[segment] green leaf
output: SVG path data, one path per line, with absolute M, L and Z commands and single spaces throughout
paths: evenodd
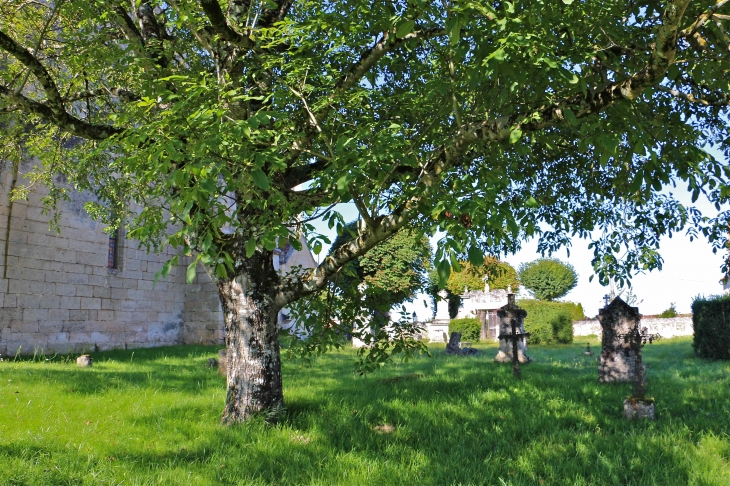
M 444 259 L 439 262 L 437 266 L 437 274 L 439 278 L 439 287 L 445 287 L 449 277 L 451 273 L 451 267 L 448 260 Z
M 196 268 L 198 260 L 197 259 L 191 263 L 187 268 L 186 275 L 186 283 L 191 284 L 195 278 L 196 274 Z
M 480 267 L 484 262 L 484 256 L 482 250 L 478 246 L 474 245 L 469 247 L 468 252 L 468 259 L 471 264 L 476 267 Z
M 629 192 L 634 193 L 641 189 L 642 184 L 644 179 L 644 172 L 643 170 L 639 170 L 631 183 L 628 188 Z
M 414 29 L 415 24 L 415 20 L 410 20 L 400 24 L 397 28 L 396 33 L 396 37 L 401 38 L 405 37 L 407 34 L 411 33 Z
M 153 282 L 153 284 L 156 284 L 160 277 L 166 278 L 167 276 L 170 272 L 172 264 L 172 260 L 167 260 L 169 261 L 166 261 L 158 272 L 156 272 Z
M 449 33 L 450 44 L 452 47 L 458 45 L 460 38 L 461 28 L 461 24 L 457 18 L 454 23 Z
M 225 279 L 227 278 L 227 272 L 224 264 L 220 263 L 216 266 L 215 273 L 218 278 Z
M 575 1 L 573 0 L 562 0 L 564 4 L 569 5 L 570 5 Z
M 247 242 L 245 248 L 246 253 L 246 257 L 249 258 L 255 253 L 256 249 L 256 241 L 254 238 L 250 238 Z
M 251 172 L 253 179 L 256 186 L 263 190 L 268 190 L 270 187 L 270 182 L 268 176 L 260 169 L 255 169 Z
M 564 118 L 566 119 L 571 126 L 576 126 L 580 124 L 579 120 L 576 117 L 572 110 L 568 108 L 564 108 L 563 111 Z
M 512 144 L 516 143 L 521 138 L 522 134 L 522 130 L 520 128 L 516 128 L 510 131 L 509 142 Z
M 540 206 L 537 200 L 532 196 L 530 196 L 526 202 L 526 205 L 531 208 L 536 208 Z

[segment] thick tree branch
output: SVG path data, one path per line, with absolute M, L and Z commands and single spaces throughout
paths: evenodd
M 330 102 L 326 103 L 325 107 L 319 110 L 309 117 L 309 122 L 304 131 L 304 136 L 293 143 L 287 158 L 287 165 L 291 167 L 298 158 L 304 153 L 314 137 L 319 131 L 320 126 L 332 110 L 332 102 L 339 95 L 354 87 L 364 75 L 372 69 L 387 53 L 414 41 L 422 41 L 434 37 L 447 34 L 445 29 L 436 28 L 414 31 L 401 38 L 395 39 L 395 34 L 384 32 L 382 39 L 362 53 L 358 60 L 352 64 L 345 70 L 328 98 Z M 298 168 L 291 169 L 298 172 Z
M 269 27 L 285 19 L 293 3 L 293 0 L 276 0 L 277 8 L 265 9 L 259 23 L 261 27 Z
M 364 254 L 381 242 L 397 233 L 411 219 L 405 215 L 407 206 L 403 206 L 387 216 L 378 218 L 373 229 L 367 230 L 357 238 L 343 245 L 326 258 L 322 263 L 307 275 L 294 281 L 287 279 L 275 300 L 275 306 L 284 307 L 302 297 L 313 293 L 323 288 L 332 277 L 348 262 Z
M 700 104 L 706 106 L 726 106 L 730 105 L 730 96 L 727 95 L 721 99 L 710 100 L 696 97 L 693 95 L 669 88 L 658 84 L 655 89 L 668 93 L 677 98 L 683 99 L 691 103 Z
M 239 33 L 230 26 L 217 0 L 201 0 L 200 3 L 203 10 L 214 30 L 220 39 L 247 50 L 253 49 L 255 45 L 254 41 L 247 36 Z
M 0 30 L 0 49 L 4 50 L 17 59 L 35 76 L 47 98 L 45 103 L 34 101 L 4 86 L 0 86 L 0 98 L 29 111 L 44 117 L 55 124 L 64 131 L 83 138 L 100 140 L 122 131 L 117 128 L 90 124 L 70 115 L 65 109 L 63 100 L 51 75 L 35 56 Z
M 92 140 L 102 140 L 114 135 L 122 132 L 124 130 L 114 127 L 91 124 L 70 115 L 67 112 L 58 110 L 48 104 L 31 100 L 20 94 L 18 94 L 6 87 L 0 85 L 0 101 L 5 100 L 13 104 L 12 107 L 16 109 L 20 109 L 40 116 L 51 122 L 62 130 L 79 137 Z
M 679 35 L 684 38 L 689 38 L 694 36 L 700 28 L 714 16 L 718 9 L 730 2 L 730 0 L 718 0 L 715 4 L 703 13 L 689 26 L 681 31 Z
M 69 95 L 63 98 L 64 103 L 69 103 L 90 98 L 94 98 L 100 96 L 109 95 L 114 96 L 125 102 L 137 101 L 141 98 L 131 91 L 116 87 L 109 88 L 104 87 L 80 92 Z
M 144 50 L 145 42 L 139 30 L 124 8 L 118 5 L 112 9 L 117 15 L 119 22 L 120 20 L 119 26 L 127 39 L 136 44 L 142 49 Z
M 292 167 L 281 174 L 281 179 L 285 187 L 292 189 L 312 179 L 314 173 L 322 170 L 326 167 L 330 160 L 329 158 L 324 158 L 318 157 L 314 163 Z
M 164 53 L 163 44 L 163 40 L 167 34 L 157 21 L 152 7 L 147 1 L 143 1 L 140 5 L 136 13 L 137 18 L 140 26 L 140 32 L 146 46 L 146 50 L 149 56 L 154 59 L 157 64 L 163 68 L 168 66 L 168 60 Z
M 575 95 L 555 104 L 537 109 L 536 118 L 541 121 L 527 121 L 523 115 L 516 115 L 509 117 L 499 117 L 465 125 L 457 132 L 448 145 L 442 146 L 435 150 L 426 168 L 403 167 L 396 169 L 395 173 L 416 175 L 425 189 L 423 194 L 427 194 L 428 187 L 437 186 L 440 175 L 456 167 L 466 160 L 463 156 L 472 145 L 479 142 L 503 142 L 509 139 L 511 132 L 516 129 L 521 129 L 524 133 L 539 130 L 561 123 L 565 123 L 565 110 L 570 109 L 577 118 L 583 117 L 599 112 L 620 101 L 634 99 L 650 86 L 657 86 L 673 61 L 676 53 L 676 42 L 678 34 L 678 27 L 689 0 L 675 0 L 665 11 L 663 22 L 657 33 L 657 41 L 648 64 L 636 74 L 611 84 L 599 92 Z

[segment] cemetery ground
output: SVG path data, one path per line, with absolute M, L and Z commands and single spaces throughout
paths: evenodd
M 291 484 L 354 485 L 542 484 L 730 485 L 730 363 L 695 358 L 688 338 L 660 341 L 644 349 L 649 395 L 656 397 L 658 421 L 629 422 L 622 419 L 622 400 L 630 394 L 631 384 L 599 384 L 596 359 L 601 344 L 592 338 L 594 357 L 583 356 L 585 340 L 568 345 L 529 347 L 534 362 L 523 366 L 523 379 L 515 382 L 510 365 L 493 363 L 497 345 L 475 344 L 485 352 L 476 357 L 444 356 L 443 345 L 431 345 L 432 358 L 423 356 L 406 363 L 397 362 L 365 377 L 353 374 L 354 350 L 347 349 L 318 357 L 309 368 L 297 360 L 284 359 L 286 410 L 276 426 L 268 426 L 261 417 L 241 426 L 219 426 L 225 391 L 224 379 L 204 363 L 218 351 L 213 347 L 179 347 L 94 353 L 93 368 L 78 368 L 72 357 L 38 357 L 0 362 L 0 485 L 127 484 Z

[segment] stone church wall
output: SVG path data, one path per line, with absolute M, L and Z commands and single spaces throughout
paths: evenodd
M 222 319 L 215 289 L 204 271 L 200 272 L 194 285 L 188 286 L 184 283 L 185 262 L 153 286 L 154 275 L 172 254 L 149 254 L 137 248 L 134 242 L 121 238 L 118 254 L 118 269 L 107 269 L 109 238 L 102 225 L 90 219 L 82 208 L 88 197 L 75 193 L 70 202 L 61 203 L 60 234 L 49 230 L 49 216 L 43 214 L 41 198 L 45 193 L 43 188 L 33 188 L 27 201 L 8 202 L 13 176 L 13 168 L 0 162 L 0 292 L 0 353 L 4 355 L 22 354 L 90 351 L 121 347 L 145 347 L 189 343 L 220 344 L 223 340 Z M 19 184 L 28 183 L 22 176 L 30 170 L 30 163 L 20 167 Z

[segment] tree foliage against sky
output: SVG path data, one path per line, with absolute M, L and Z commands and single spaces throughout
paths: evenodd
M 518 279 L 516 270 L 509 264 L 491 256 L 484 257 L 484 263 L 479 266 L 475 266 L 468 262 L 461 262 L 459 271 L 452 271 L 448 279 L 447 288 L 450 292 L 459 295 L 463 293 L 465 288 L 472 290 L 483 290 L 485 285 L 484 277 L 487 277 L 490 290 L 502 289 L 506 290 L 509 286 L 515 293 L 518 291 L 520 283 Z
M 371 308 L 387 313 L 392 307 L 412 300 L 419 291 L 425 290 L 428 283 L 428 274 L 432 266 L 430 244 L 426 236 L 405 228 L 361 257 L 353 260 L 344 266 L 336 280 L 336 284 L 342 289 L 347 289 L 356 295 L 360 293 L 357 288 L 361 283 L 366 285 L 366 292 Z M 330 248 L 330 254 L 357 236 L 357 221 L 347 224 L 347 230 L 337 237 Z
M 702 234 L 723 247 L 729 214 L 707 217 L 679 203 L 665 187 L 681 186 L 718 204 L 728 201 L 730 169 L 702 149 L 709 145 L 730 156 L 727 122 L 730 6 L 726 0 L 552 1 L 327 1 L 263 0 L 81 1 L 33 2 L 10 0 L 0 3 L 0 123 L 3 145 L 40 158 L 44 181 L 61 172 L 75 187 L 95 192 L 100 202 L 88 208 L 93 215 L 115 226 L 126 215 L 131 236 L 154 248 L 167 243 L 197 258 L 187 271 L 191 279 L 198 263 L 206 266 L 218 286 L 226 320 L 227 347 L 236 359 L 230 360 L 225 420 L 230 423 L 283 403 L 276 324 L 278 310 L 323 290 L 342 267 L 406 226 L 430 234 L 445 232 L 434 255 L 441 281 L 446 284 L 452 265 L 465 258 L 478 267 L 484 253 L 499 255 L 515 250 L 526 237 L 538 238 L 540 251 L 556 250 L 575 236 L 592 239 L 596 272 L 603 283 L 613 275 L 620 284 L 635 270 L 660 266 L 659 236 L 687 229 L 692 237 Z M 357 237 L 323 260 L 315 270 L 285 276 L 277 275 L 270 260 L 278 239 L 307 234 L 315 251 L 323 245 L 310 220 L 321 216 L 341 233 L 346 225 L 334 205 L 353 201 L 365 223 Z M 72 151 L 65 148 L 71 136 L 81 140 Z
M 531 262 L 520 265 L 518 273 L 520 281 L 533 295 L 537 299 L 551 301 L 563 297 L 578 284 L 578 276 L 572 265 L 563 262 L 555 258 L 542 258 Z

